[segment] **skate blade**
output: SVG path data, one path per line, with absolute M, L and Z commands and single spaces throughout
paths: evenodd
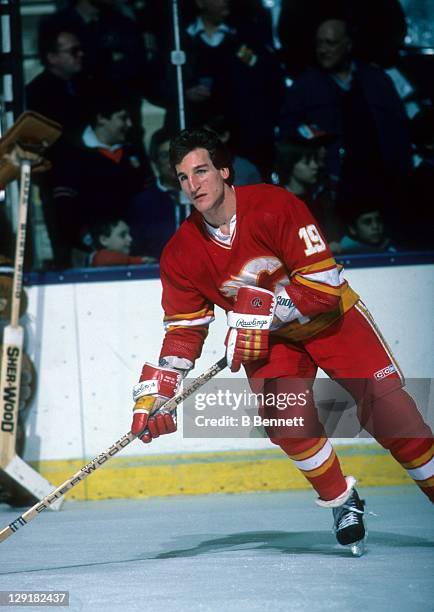
M 350 550 L 351 554 L 355 557 L 360 557 L 365 553 L 366 549 L 366 540 L 364 539 L 359 541 L 348 545 L 347 546 Z

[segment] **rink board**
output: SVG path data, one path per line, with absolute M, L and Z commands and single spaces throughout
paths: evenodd
M 25 460 L 32 461 L 86 459 L 97 455 L 128 431 L 131 423 L 132 387 L 137 381 L 143 363 L 157 361 L 163 335 L 160 280 L 155 278 L 32 286 L 27 289 L 29 296 L 28 312 L 24 319 L 27 351 L 34 362 L 38 377 L 37 392 L 27 420 Z M 407 378 L 432 378 L 434 371 L 434 353 L 432 349 L 432 330 L 434 326 L 434 265 L 349 269 L 346 275 L 373 315 L 391 349 Z M 264 450 L 272 447 L 267 439 L 183 438 L 181 430 L 170 436 L 163 437 L 146 449 L 146 454 Z M 218 309 L 203 351 L 192 375 L 199 375 L 222 357 L 227 326 L 225 314 Z M 129 456 L 142 455 L 144 451 L 140 445 L 132 444 L 122 453 Z M 233 374 L 226 370 L 217 377 L 230 379 L 243 378 L 243 373 Z
M 73 489 L 67 494 L 68 499 L 87 500 L 122 498 L 141 498 L 157 496 L 190 495 L 217 493 L 235 493 L 261 491 L 286 491 L 311 488 L 307 481 L 280 450 L 265 450 L 212 453 L 171 454 L 146 456 L 146 450 L 141 457 L 116 457 Z M 344 474 L 356 474 L 359 484 L 364 486 L 408 484 L 412 482 L 404 470 L 377 444 L 340 446 L 338 452 Z M 53 483 L 60 484 L 83 466 L 79 460 L 43 462 L 38 466 L 42 474 Z

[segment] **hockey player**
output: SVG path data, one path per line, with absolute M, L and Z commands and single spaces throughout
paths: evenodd
M 216 304 L 227 312 L 229 330 L 226 340 L 227 362 L 233 372 L 243 364 L 253 390 L 277 394 L 314 380 L 318 366 L 345 387 L 356 400 L 363 425 L 406 469 L 427 496 L 434 501 L 434 447 L 431 431 L 421 418 L 413 400 L 403 388 L 404 382 L 401 372 L 367 309 L 343 277 L 318 226 L 305 205 L 285 189 L 268 185 L 233 187 L 230 156 L 214 134 L 201 130 L 183 130 L 171 143 L 171 162 L 183 191 L 196 209 L 181 226 L 164 250 L 161 265 L 166 333 L 160 355 L 159 366 L 144 365 L 139 384 L 135 386 L 132 431 L 147 443 L 157 436 L 176 431 L 174 415 L 159 410 L 163 402 L 174 395 L 181 379 L 193 366 L 199 356 Z M 351 547 L 354 554 L 360 554 L 365 533 L 363 518 L 364 504 L 357 494 L 354 477 L 343 475 L 339 461 L 317 418 L 313 401 L 302 410 L 306 426 L 297 437 L 269 429 L 268 435 L 293 461 L 317 492 L 319 505 L 333 510 L 335 531 L 338 542 Z M 295 410 L 288 405 L 285 416 Z

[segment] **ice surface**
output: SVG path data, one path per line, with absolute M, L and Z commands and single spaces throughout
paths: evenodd
M 101 502 L 68 502 L 59 513 L 44 512 L 0 545 L 0 590 L 70 590 L 70 611 L 112 612 L 207 611 L 218 612 L 265 611 L 346 611 L 354 610 L 422 612 L 434 610 L 434 524 L 432 506 L 414 486 L 358 489 L 367 502 L 367 509 L 376 513 L 377 517 L 368 516 L 369 537 L 366 552 L 362 558 L 354 558 L 349 550 L 338 546 L 332 533 L 332 512 L 315 506 L 313 492 L 297 491 L 274 493 L 157 498 L 146 500 L 117 500 Z M 0 504 L 0 527 L 5 526 L 22 512 Z M 42 608 L 26 607 L 28 611 Z

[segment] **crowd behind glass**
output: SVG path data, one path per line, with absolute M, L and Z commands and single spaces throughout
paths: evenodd
M 409 22 L 398 0 L 369 2 L 302 0 L 179 0 L 181 46 L 187 57 L 182 72 L 186 127 L 202 126 L 217 132 L 232 152 L 236 186 L 268 181 L 295 193 L 308 204 L 335 254 L 390 252 L 432 249 L 434 161 L 433 56 L 408 52 L 410 39 Z M 168 154 L 170 138 L 179 128 L 178 85 L 176 70 L 170 61 L 173 42 L 171 3 L 155 0 L 129 3 L 112 0 L 78 0 L 61 3 L 57 12 L 41 21 L 38 35 L 41 72 L 26 85 L 26 107 L 62 123 L 64 135 L 48 152 L 52 170 L 35 177 L 53 256 L 42 264 L 47 269 L 93 266 L 134 265 L 158 262 L 162 249 L 189 211 L 170 168 Z M 165 110 L 163 126 L 145 136 L 141 111 L 144 99 Z M 4 235 L 3 253 L 10 248 Z

